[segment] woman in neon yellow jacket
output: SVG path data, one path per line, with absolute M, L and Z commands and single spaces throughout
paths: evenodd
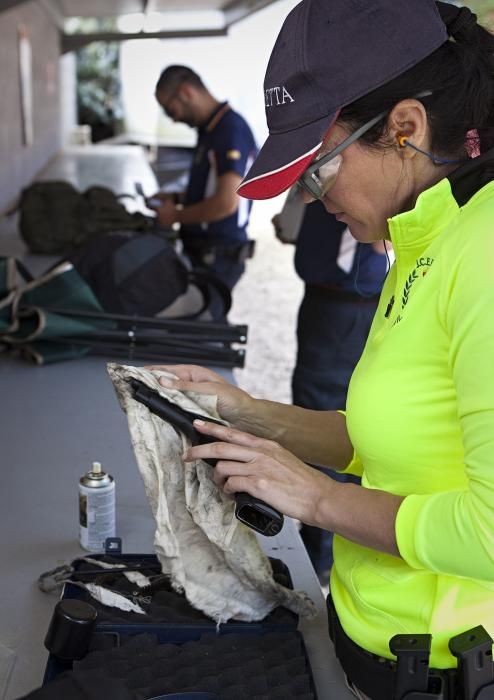
M 331 594 L 344 635 L 371 656 L 392 658 L 388 641 L 395 634 L 432 634 L 431 666 L 443 670 L 457 665 L 447 645 L 450 637 L 480 624 L 494 637 L 494 42 L 468 9 L 430 0 L 398 1 L 303 0 L 287 17 L 271 54 L 264 87 L 269 137 L 238 192 L 249 198 L 274 197 L 298 180 L 308 199 L 317 198 L 363 242 L 391 239 L 397 260 L 388 274 L 368 341 L 351 381 L 346 409 L 339 412 L 316 412 L 253 398 L 207 369 L 188 366 L 173 367 L 176 388 L 218 394 L 218 413 L 233 426 L 197 425 L 199 430 L 218 442 L 189 449 L 186 459 L 217 458 L 216 481 L 227 492 L 247 491 L 290 516 L 335 532 L 335 562 L 331 576 Z M 308 465 L 323 464 L 362 475 L 362 486 L 334 482 Z M 389 695 L 361 687 L 380 699 Z

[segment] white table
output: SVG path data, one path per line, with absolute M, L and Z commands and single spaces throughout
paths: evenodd
M 102 358 L 92 357 L 39 368 L 29 366 L 7 358 L 0 359 L 0 382 L 4 399 L 0 415 L 1 475 L 0 504 L 0 559 L 2 566 L 0 585 L 0 643 L 15 652 L 16 660 L 5 700 L 13 700 L 41 683 L 47 655 L 42 642 L 57 598 L 39 591 L 35 583 L 39 574 L 81 554 L 78 544 L 78 479 L 96 459 L 116 478 L 118 535 L 123 538 L 125 552 L 152 552 L 154 525 L 130 443 L 126 419 L 118 404 Z M 301 623 L 301 630 L 306 643 L 320 700 L 346 698 L 341 675 L 327 632 L 325 605 L 318 581 L 294 523 L 288 519 L 282 532 L 274 538 L 261 538 L 266 553 L 284 561 L 289 568 L 296 588 L 305 589 L 316 603 L 319 612 L 315 621 Z
M 59 179 L 68 181 L 76 187 L 83 190 L 92 185 L 99 185 L 108 187 L 118 194 L 136 195 L 135 183 L 140 181 L 147 196 L 151 195 L 158 189 L 156 178 L 150 166 L 142 147 L 130 145 L 86 145 L 86 146 L 69 146 L 46 166 L 38 176 L 37 180 L 50 180 Z M 126 198 L 125 203 L 130 203 L 131 199 Z M 136 203 L 143 203 L 136 199 Z
M 130 443 L 126 417 L 120 409 L 106 371 L 105 357 L 90 357 L 38 368 L 0 355 L 0 383 L 3 399 L 0 410 L 0 641 L 0 700 L 13 700 L 41 685 L 47 654 L 42 642 L 57 598 L 40 592 L 36 584 L 39 574 L 81 554 L 78 544 L 78 480 L 94 461 L 100 461 L 105 469 L 115 476 L 117 487 L 117 528 L 124 545 L 124 553 L 152 553 L 154 525 Z M 289 567 L 295 588 L 306 590 L 317 605 L 318 617 L 310 622 L 301 621 L 300 628 L 306 644 L 320 700 L 345 700 L 353 697 L 344 685 L 343 676 L 327 633 L 325 602 L 316 576 L 294 523 L 288 519 L 282 532 L 276 538 L 260 538 L 268 555 L 281 559 Z M 154 190 L 154 177 L 141 148 L 129 146 L 83 147 L 73 148 L 51 163 L 41 176 L 45 179 L 63 178 L 82 188 L 95 184 L 105 184 L 117 191 L 129 191 L 136 179 L 142 182 L 146 193 Z M 23 246 L 8 227 L 0 229 L 0 254 L 23 255 Z M 28 255 L 28 265 L 36 275 L 48 266 L 49 259 Z M 2 660 L 5 649 L 11 650 L 15 662 L 8 681 L 9 663 Z M 231 380 L 231 372 L 222 372 Z

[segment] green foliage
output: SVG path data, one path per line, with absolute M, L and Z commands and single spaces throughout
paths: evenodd
M 91 111 L 101 119 L 107 122 L 109 111 L 118 118 L 120 110 L 119 45 L 114 43 L 95 42 L 77 51 L 77 73 L 79 110 L 83 107 Z
M 479 19 L 480 23 L 487 27 L 493 32 L 494 26 L 494 0 L 469 0 L 462 3 L 468 7 L 474 12 L 476 13 Z
M 122 109 L 120 93 L 119 56 L 119 43 L 94 42 L 77 51 L 77 94 L 79 123 L 89 124 L 93 128 L 93 141 L 113 135 L 117 129 L 122 118 Z M 79 19 L 77 28 L 79 32 L 90 32 L 115 31 L 115 19 Z

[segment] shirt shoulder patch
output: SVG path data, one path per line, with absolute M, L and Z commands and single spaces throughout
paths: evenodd
M 226 154 L 226 158 L 230 160 L 239 160 L 241 157 L 241 153 L 239 150 L 235 149 L 229 149 Z

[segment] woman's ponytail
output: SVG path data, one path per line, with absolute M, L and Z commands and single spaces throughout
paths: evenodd
M 446 27 L 449 36 L 460 42 L 470 43 L 474 39 L 475 31 L 478 26 L 477 21 L 477 16 L 467 7 L 463 7 L 459 8 L 449 3 L 441 2 L 437 1 L 436 4 L 442 19 Z

